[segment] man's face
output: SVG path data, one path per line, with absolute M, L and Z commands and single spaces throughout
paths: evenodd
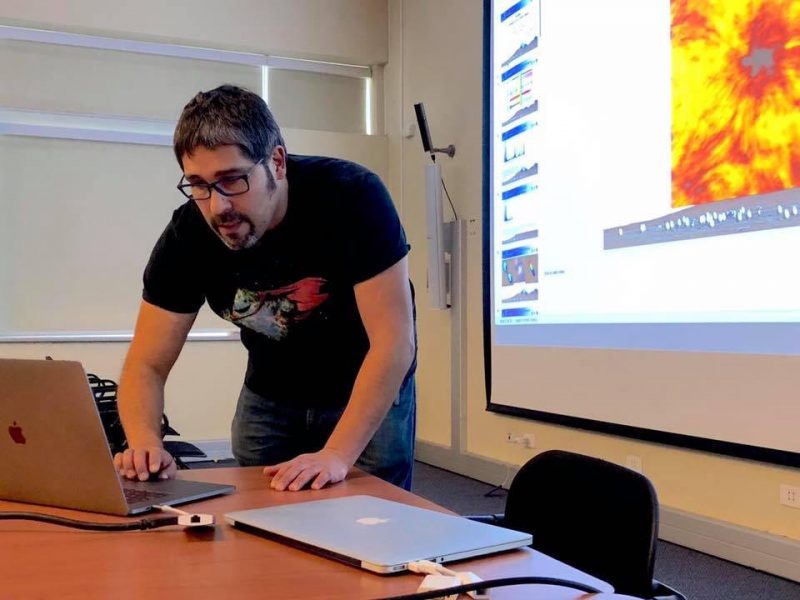
M 202 146 L 195 148 L 192 154 L 183 156 L 184 175 L 188 183 L 212 183 L 248 173 L 249 190 L 242 194 L 231 196 L 222 195 L 217 189 L 212 189 L 210 198 L 194 201 L 208 224 L 228 247 L 235 250 L 251 247 L 269 230 L 277 226 L 285 216 L 286 204 L 285 151 L 279 145 L 263 163 L 254 167 L 254 162 L 242 154 L 238 146 L 226 145 L 211 149 Z

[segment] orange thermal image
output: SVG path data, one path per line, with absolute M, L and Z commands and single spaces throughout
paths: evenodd
M 800 0 L 672 0 L 672 176 L 673 208 L 777 191 L 800 186 Z

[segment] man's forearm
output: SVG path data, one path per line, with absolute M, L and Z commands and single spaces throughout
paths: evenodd
M 161 423 L 164 405 L 164 392 L 165 378 L 159 372 L 152 368 L 141 364 L 126 364 L 123 370 L 118 397 L 118 408 L 127 439 L 129 447 L 135 447 L 158 446 L 162 444 Z
M 393 346 L 385 349 L 371 348 L 367 353 L 355 381 L 349 402 L 338 423 L 324 448 L 338 452 L 350 465 L 354 464 L 380 425 L 397 395 L 401 384 L 413 360 L 414 349 L 413 342 L 409 345 Z

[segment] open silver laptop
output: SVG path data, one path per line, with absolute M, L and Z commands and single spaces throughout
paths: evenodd
M 0 499 L 123 515 L 145 512 L 155 504 L 173 505 L 234 491 L 234 486 L 179 480 L 143 482 L 121 481 L 116 471 L 100 417 L 85 373 L 80 363 L 68 361 L 0 359 Z
M 523 547 L 532 543 L 532 535 L 474 521 L 464 518 L 370 496 L 361 495 L 312 501 L 227 513 L 224 519 L 233 526 L 259 535 L 381 574 L 405 571 L 409 561 L 428 560 L 438 563 L 468 558 Z

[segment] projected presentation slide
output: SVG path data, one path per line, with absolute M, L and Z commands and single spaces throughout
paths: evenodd
M 712 339 L 728 324 L 800 324 L 800 278 L 796 268 L 800 247 L 800 0 L 727 0 L 723 2 L 679 0 L 505 0 L 492 3 L 490 140 L 491 290 L 496 339 L 501 343 L 546 343 L 557 340 L 588 346 L 674 347 L 644 340 L 652 330 L 616 328 L 616 341 L 585 327 L 574 336 L 574 325 L 720 325 Z M 672 333 L 697 338 L 688 349 L 728 349 L 738 344 L 694 343 L 708 333 L 676 329 Z M 545 331 L 544 325 L 571 326 Z M 772 351 L 768 343 L 754 348 Z

